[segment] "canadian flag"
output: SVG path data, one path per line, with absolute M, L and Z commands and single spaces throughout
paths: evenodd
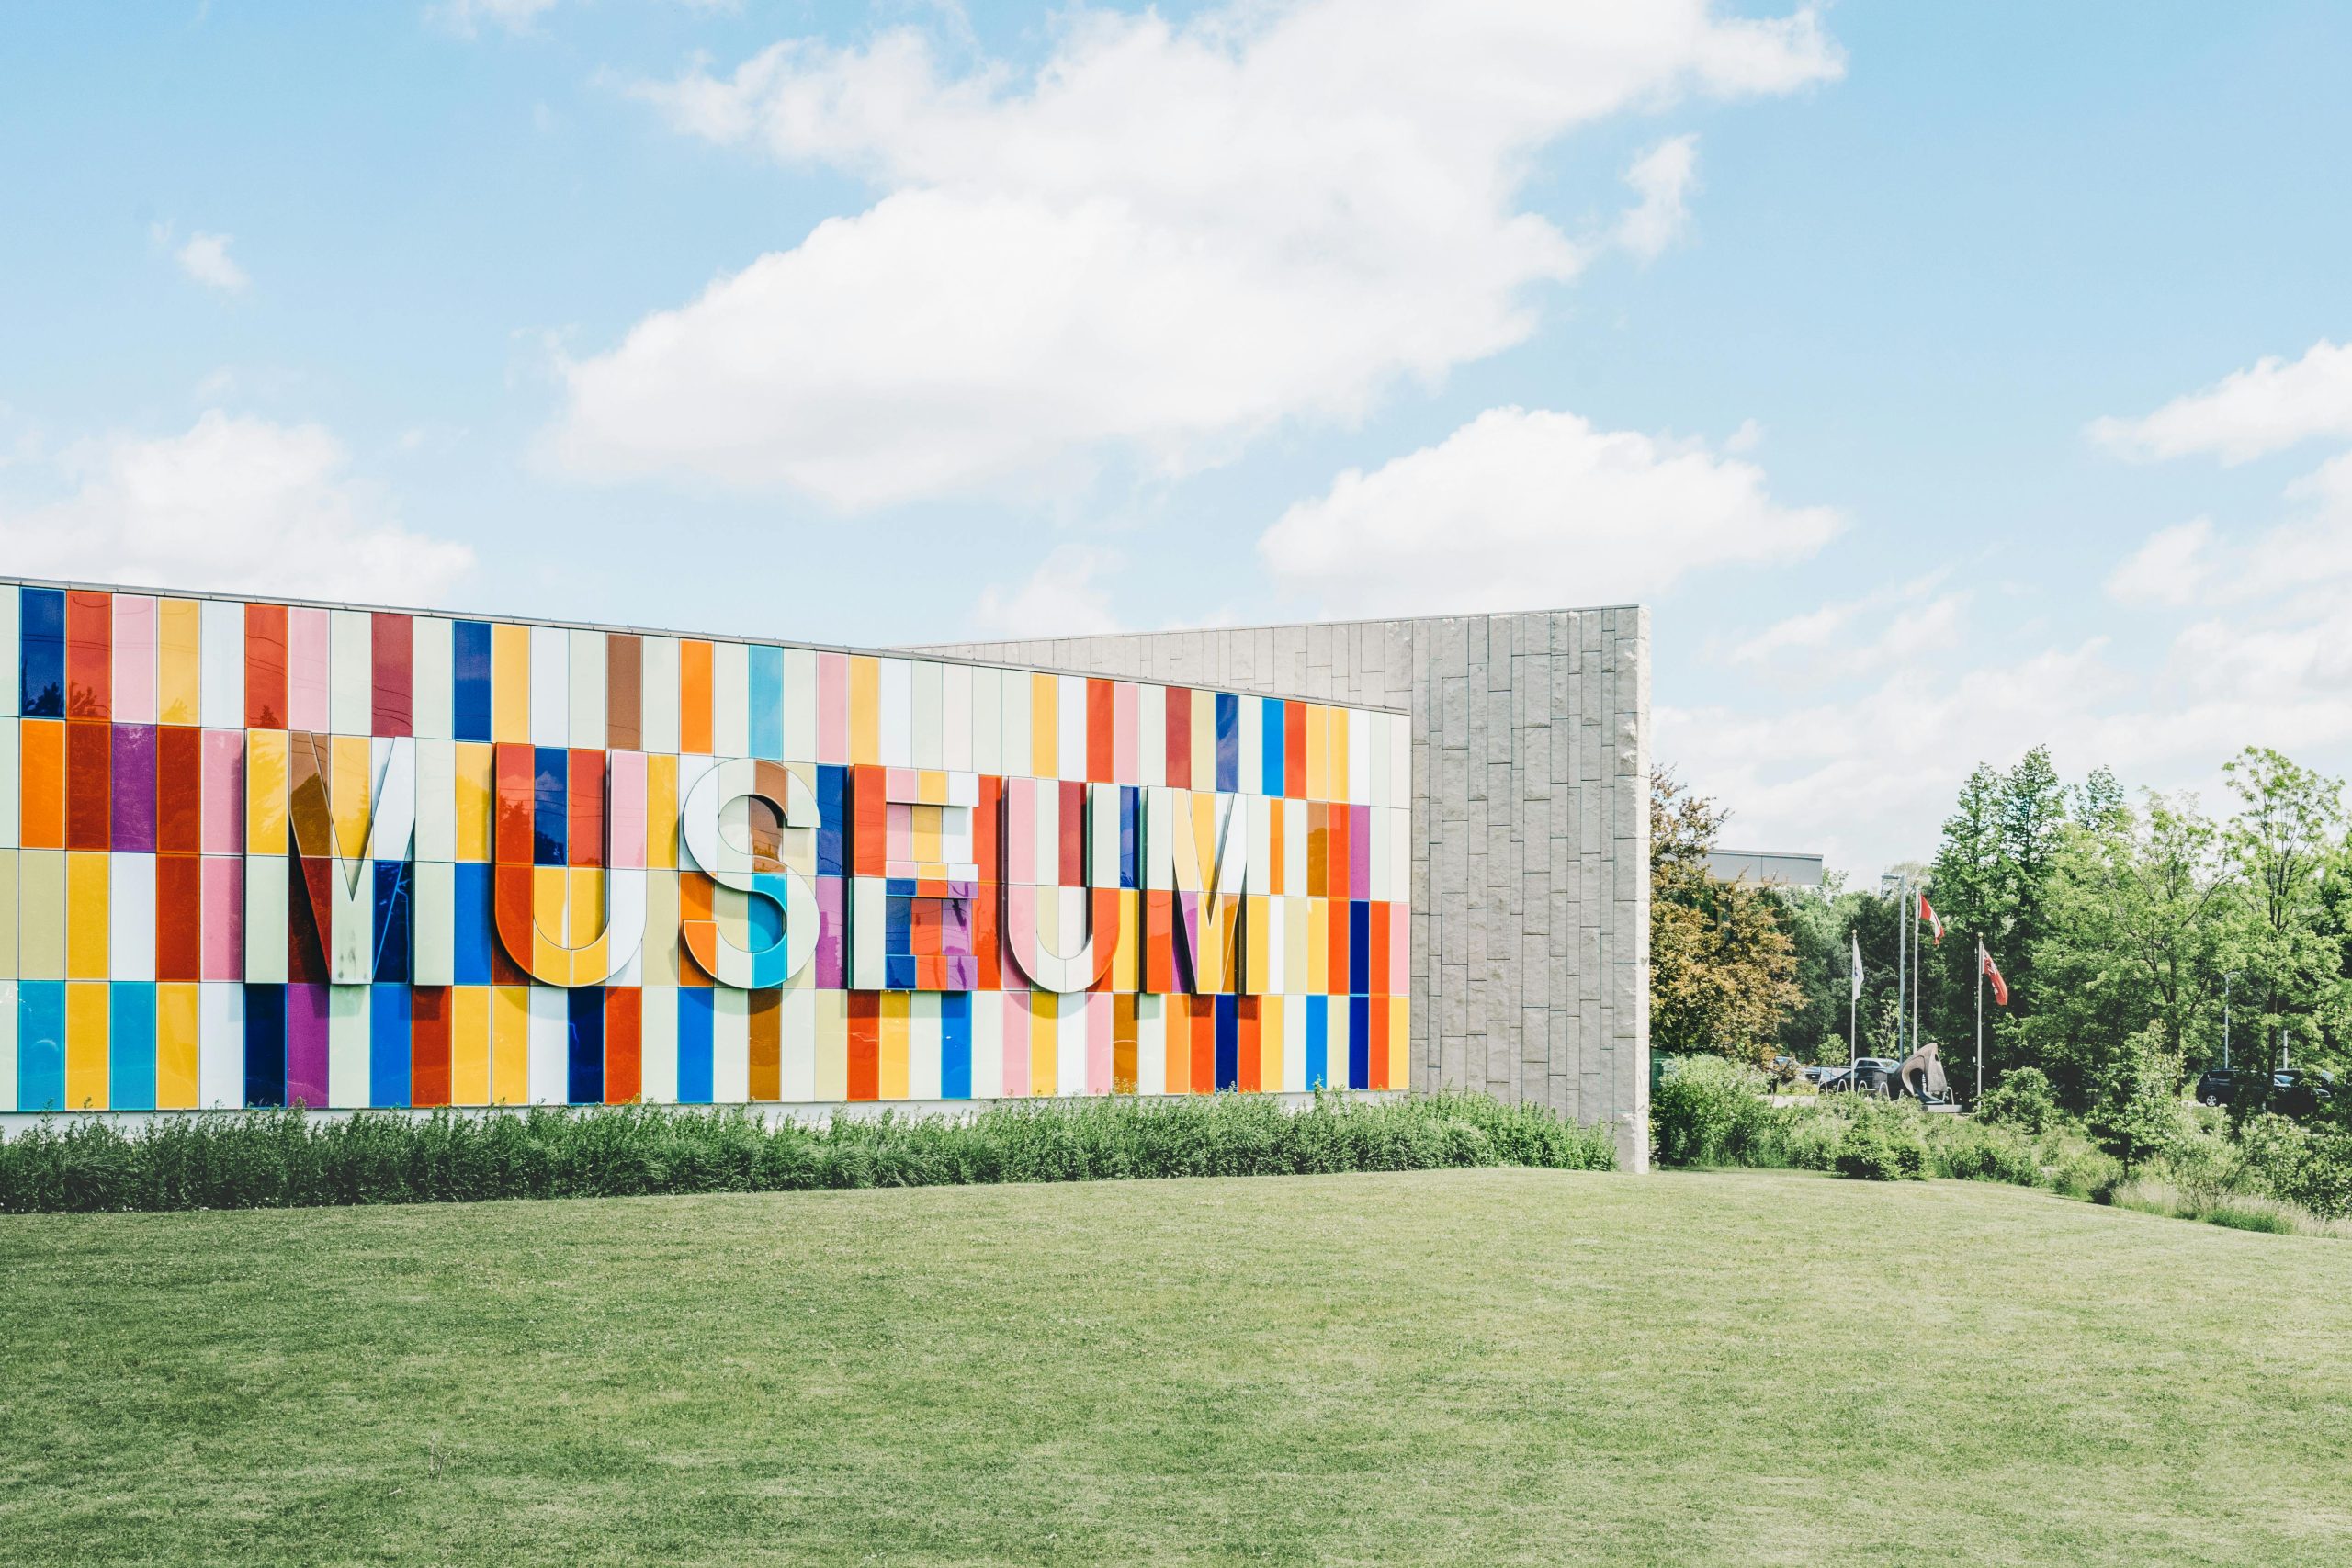
M 1919 897 L 1918 917 L 1931 924 L 1935 944 L 1939 945 L 1943 934 L 1943 928 L 1939 918 L 1923 891 Z
M 1995 963 L 1980 940 L 1978 946 L 1980 973 L 1990 981 L 1996 1005 L 2006 1006 L 2008 999 L 2008 992 L 2004 979 Z

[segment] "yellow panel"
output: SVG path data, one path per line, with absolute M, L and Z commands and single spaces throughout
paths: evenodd
M 642 984 L 646 987 L 676 987 L 680 982 L 680 921 L 678 874 L 673 871 L 654 871 L 647 874 L 646 926 L 642 952 Z
M 1032 1097 L 1055 1095 L 1057 1085 L 1057 1036 L 1058 1020 L 1056 993 L 1035 989 L 1027 994 L 1030 1010 L 1030 1084 Z M 1082 995 L 1073 999 L 1082 1004 Z
M 911 994 L 905 992 L 884 992 L 879 998 L 879 1064 L 877 1095 L 882 1100 L 905 1100 L 910 1090 L 910 1019 Z
M 471 986 L 452 988 L 452 1066 L 451 1100 L 456 1105 L 480 1105 L 490 1101 L 490 1023 L 491 990 L 488 987 Z
M 63 851 L 28 850 L 20 852 L 18 863 L 18 967 L 21 978 L 56 980 L 65 977 L 65 858 Z
M 646 841 L 645 865 L 650 869 L 674 869 L 676 865 L 678 806 L 677 792 L 677 757 L 668 754 L 654 754 L 647 756 L 646 819 Z
M 852 762 L 872 764 L 880 762 L 878 745 L 879 712 L 879 661 L 874 657 L 854 656 L 849 659 L 849 717 Z
M 1308 705 L 1306 709 L 1305 738 L 1306 763 L 1306 798 L 1314 801 L 1329 800 L 1327 770 L 1329 709 L 1319 705 Z
M 847 1099 L 846 1068 L 847 1044 L 847 991 L 822 989 L 814 992 L 814 1090 L 817 1100 L 838 1101 Z
M 468 741 L 455 746 L 455 804 L 457 827 L 456 853 L 460 861 L 479 863 L 489 862 L 493 853 L 494 751 L 490 744 Z
M 66 988 L 65 1107 L 68 1111 L 102 1110 L 108 1108 L 108 1051 L 110 987 L 103 982 L 69 984 Z
M 195 601 L 165 598 L 160 601 L 158 639 L 158 717 L 163 724 L 194 726 L 200 722 L 200 604 Z
M 1306 899 L 1302 897 L 1286 897 L 1284 914 L 1284 995 L 1312 994 L 1320 987 L 1308 984 L 1310 938 Z
M 1142 916 L 1140 893 L 1135 889 L 1121 889 L 1118 896 L 1121 915 L 1119 931 L 1110 972 L 1110 983 L 1114 990 L 1122 992 L 1139 990 L 1141 987 L 1140 959 Z
M 245 853 L 281 855 L 287 853 L 287 807 L 288 741 L 284 730 L 247 730 L 246 807 L 248 816 Z
M 527 987 L 493 987 L 491 996 L 492 1030 L 491 1102 L 494 1104 L 523 1104 L 528 1100 L 528 1061 L 529 991 Z
M 1247 944 L 1243 976 L 1237 977 L 1237 988 L 1262 992 L 1271 971 L 1269 898 L 1261 894 L 1247 897 L 1242 936 Z
M 103 980 L 109 978 L 109 886 L 110 857 L 106 852 L 71 852 L 66 855 L 67 908 L 67 976 L 73 979 Z
M 1059 773 L 1058 678 L 1043 673 L 1031 675 L 1031 747 L 1030 772 L 1037 778 L 1056 778 Z
M 562 928 L 564 943 L 576 949 L 586 949 L 591 938 L 605 933 L 604 872 L 596 867 L 572 867 L 568 872 L 566 923 Z
M 370 805 L 370 739 L 364 736 L 334 736 L 331 755 L 330 807 L 337 850 L 344 857 L 355 859 L 364 855 Z
M 1349 714 L 1345 708 L 1329 708 L 1329 736 L 1326 765 L 1330 791 L 1328 798 L 1332 801 L 1349 800 Z
M 501 623 L 492 625 L 492 739 L 502 742 L 527 742 L 530 739 L 530 638 L 528 626 Z
M 17 850 L 0 850 L 0 979 L 13 980 L 17 977 L 18 947 L 17 939 L 18 920 Z
M 1260 1009 L 1260 1064 L 1259 1081 L 1261 1090 L 1270 1092 L 1281 1090 L 1284 1083 L 1283 1067 L 1284 1060 L 1283 1006 L 1278 998 L 1268 997 L 1261 1001 Z
M 1391 999 L 1389 1005 L 1390 1032 L 1389 1040 L 1390 1072 L 1388 1081 L 1393 1089 L 1409 1088 L 1409 1002 L 1406 997 L 1398 996 Z
M 156 1106 L 163 1110 L 193 1109 L 198 1103 L 198 987 L 194 982 L 160 983 L 156 988 L 156 1046 L 157 1055 Z

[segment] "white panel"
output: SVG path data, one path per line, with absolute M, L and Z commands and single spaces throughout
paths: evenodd
M 17 982 L 0 980 L 0 1110 L 15 1110 L 18 1104 L 17 1072 Z M 12 586 L 7 591 L 12 599 L 15 592 Z
M 1414 801 L 1414 788 L 1411 773 L 1411 733 L 1409 721 L 1402 716 L 1394 717 L 1388 728 L 1390 750 L 1389 771 L 1392 805 L 1408 808 Z
M 675 754 L 679 750 L 680 650 L 676 638 L 649 637 L 643 639 L 641 671 L 643 683 L 641 715 L 643 750 L 653 754 Z
M 1136 996 L 1137 1062 L 1137 1093 L 1158 1095 L 1166 1093 L 1166 1063 L 1165 996 L 1145 992 Z
M 533 745 L 559 747 L 569 745 L 569 642 L 566 631 L 560 627 L 533 626 L 529 628 L 529 733 Z
M 453 862 L 458 858 L 456 842 L 455 742 L 447 739 L 418 739 L 414 744 L 414 857 L 420 861 Z
M 1001 682 L 1002 707 L 1001 771 L 1009 776 L 1032 775 L 1034 771 L 1031 734 L 1032 681 L 1027 671 L 1004 671 Z
M 455 865 L 446 861 L 418 859 L 413 865 L 412 980 L 416 986 L 443 987 L 454 984 L 455 910 Z
M 1373 716 L 1362 711 L 1353 711 L 1349 715 L 1348 736 L 1348 801 L 1354 804 L 1370 803 L 1370 791 L 1372 728 L 1368 720 Z
M 1307 1030 L 1307 998 L 1304 994 L 1285 995 L 1282 999 L 1284 1047 L 1282 1088 L 1290 1092 L 1305 1091 Z
M 640 1006 L 641 1098 L 646 1103 L 674 1104 L 677 1098 L 677 990 L 673 987 L 648 987 L 641 994 Z
M 329 728 L 339 735 L 368 735 L 373 728 L 372 614 L 365 611 L 334 610 L 329 613 Z
M 1002 1094 L 1002 1054 L 1003 993 L 972 992 L 972 1030 L 971 1095 L 977 1100 L 996 1099 Z
M 283 983 L 287 980 L 288 867 L 287 856 L 250 855 L 245 857 L 243 881 L 244 903 L 244 979 L 250 983 Z
M 972 667 L 967 665 L 941 665 L 941 766 L 951 771 L 970 771 L 972 767 L 971 751 Z
M 1148 682 L 1138 687 L 1137 718 L 1139 781 L 1145 786 L 1161 786 L 1167 784 L 1166 759 L 1166 687 Z
M 412 734 L 421 739 L 447 739 L 453 736 L 453 623 L 442 618 L 419 616 L 412 621 Z
M 204 728 L 243 729 L 245 723 L 244 696 L 244 605 L 233 601 L 201 600 L 200 710 Z M 243 1104 L 242 1066 L 234 1103 Z
M 1088 682 L 1083 676 L 1057 676 L 1057 775 L 1063 779 L 1080 780 L 1087 778 L 1087 731 Z
M 559 1104 L 569 1102 L 569 1009 L 566 990 L 536 983 L 528 987 L 527 1064 L 527 1095 L 530 1103 Z
M 943 1036 L 940 992 L 917 992 L 910 998 L 908 1098 L 918 1101 L 941 1099 Z
M 1262 750 L 1264 699 L 1242 694 L 1238 700 L 1238 784 L 1241 794 L 1261 795 L 1263 788 L 1263 764 Z
M 1411 897 L 1410 807 L 1401 806 L 1391 808 L 1388 826 L 1391 841 L 1391 898 L 1394 902 L 1409 904 Z
M 1287 973 L 1287 924 L 1288 900 L 1280 895 L 1264 897 L 1259 907 L 1266 924 L 1265 945 L 1267 966 L 1265 975 L 1251 976 L 1261 994 L 1277 997 L 1284 995 L 1290 988 L 1290 978 Z M 1290 1037 L 1285 1035 L 1285 1050 L 1290 1049 Z M 1253 860 L 1253 865 L 1263 863 Z
M 910 763 L 919 769 L 941 769 L 944 747 L 943 732 L 944 670 L 940 664 L 924 660 L 909 662 L 910 695 Z
M 971 668 L 970 768 L 977 773 L 1002 773 L 1002 757 L 1004 671 L 994 668 Z
M 197 1101 L 199 1108 L 241 1108 L 244 1103 L 243 986 L 237 982 L 207 981 L 198 987 L 198 1049 Z
M 1368 860 L 1369 884 L 1365 897 L 1384 901 L 1394 897 L 1390 891 L 1390 854 L 1391 836 L 1387 829 L 1391 811 L 1385 807 L 1371 807 L 1369 818 L 1370 841 Z M 1381 757 L 1385 761 L 1385 752 L 1380 752 Z
M 783 656 L 784 720 L 784 760 L 797 761 L 814 761 L 817 758 L 817 654 L 809 649 L 786 648 Z
M 595 630 L 573 629 L 568 633 L 569 670 L 569 732 L 574 738 L 572 744 L 586 747 L 604 747 L 607 734 L 607 671 L 605 634 Z
M 910 660 L 885 658 L 878 660 L 878 755 L 884 766 L 913 766 L 912 716 L 912 664 Z
M 334 1108 L 365 1108 L 370 1103 L 370 987 L 364 985 L 333 985 L 328 987 L 328 1104 Z
M 733 642 L 715 643 L 712 664 L 712 734 L 715 753 L 721 757 L 742 757 L 750 755 L 748 645 Z
M 780 991 L 781 1071 L 779 1097 L 786 1102 L 808 1102 L 816 1100 L 816 990 L 811 971 L 806 968 Z
M 119 852 L 109 855 L 109 978 L 123 981 L 153 981 L 155 977 L 155 860 L 153 854 Z
M 1248 880 L 1247 887 L 1238 891 L 1265 892 L 1272 884 L 1272 822 L 1277 800 L 1261 795 L 1247 798 L 1248 857 L 1245 869 Z
M 734 1104 L 749 1101 L 749 1031 L 748 993 L 735 987 L 714 987 L 713 1057 L 712 1099 L 716 1104 Z
M 1284 812 L 1284 862 L 1283 885 L 1288 896 L 1305 896 L 1308 884 L 1308 860 L 1309 838 L 1307 801 L 1285 798 L 1281 804 Z
M 1074 992 L 1054 998 L 1057 1019 L 1056 1026 L 1056 1093 L 1065 1096 L 1082 1096 L 1087 1092 L 1090 1021 L 1089 1012 L 1095 1005 L 1109 1006 L 1112 998 L 1106 993 Z
M 14 848 L 19 844 L 20 817 L 20 721 L 13 716 L 0 717 L 0 849 Z
M 20 670 L 20 604 L 18 588 L 13 584 L 0 584 L 0 671 L 5 671 L 6 682 L 17 682 Z M 19 705 L 17 688 L 11 684 L 4 705 L 12 713 L 17 711 Z M 13 1094 L 0 1101 L 0 1109 L 13 1108 L 16 1102 Z

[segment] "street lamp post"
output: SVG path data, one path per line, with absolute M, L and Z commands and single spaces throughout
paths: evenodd
M 2224 1072 L 2229 1071 L 2231 1066 L 2230 1043 L 2230 998 L 2232 986 L 2238 971 L 2225 972 L 2223 1060 L 2222 1066 Z

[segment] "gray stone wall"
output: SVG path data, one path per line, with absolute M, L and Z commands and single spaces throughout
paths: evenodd
M 1092 674 L 1158 680 L 1410 711 L 1414 725 L 1412 1055 L 1415 1088 L 1464 1087 L 1544 1103 L 1581 1120 L 1611 1124 L 1626 1166 L 1645 1167 L 1648 1071 L 1648 615 L 1641 606 L 949 645 L 930 651 Z

